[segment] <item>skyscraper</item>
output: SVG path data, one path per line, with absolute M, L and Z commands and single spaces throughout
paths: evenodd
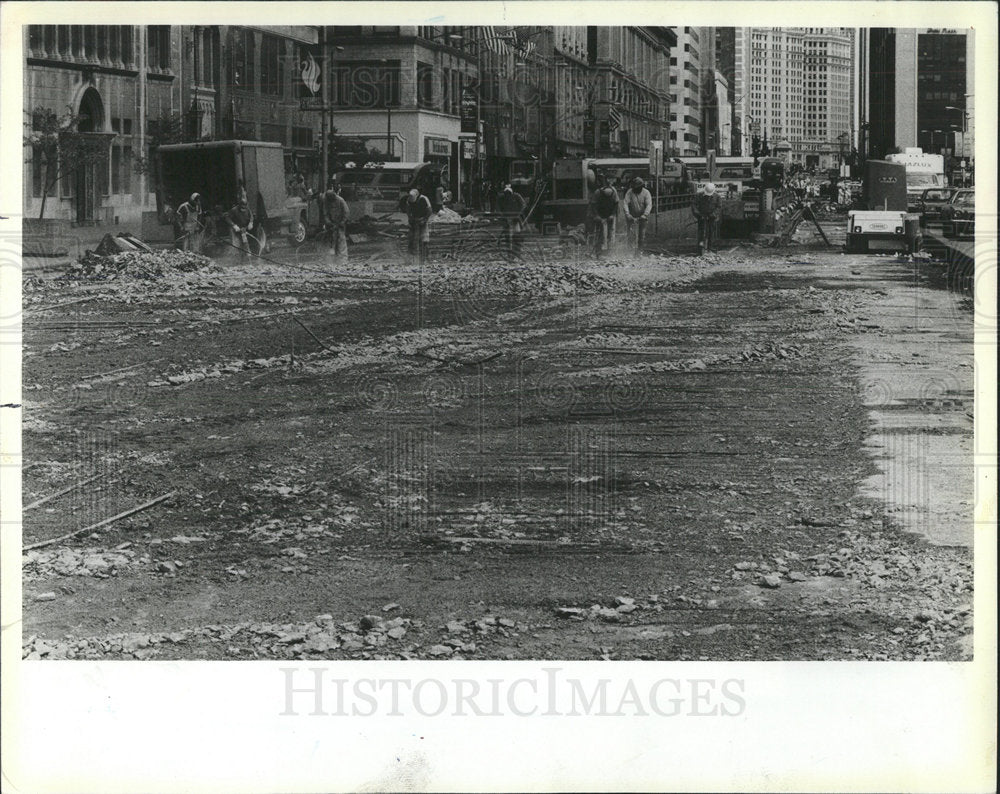
M 800 149 L 793 151 L 793 159 L 808 167 L 831 168 L 843 162 L 853 146 L 854 132 L 852 97 L 853 30 L 849 28 L 806 28 L 804 39 L 803 134 Z
M 677 27 L 677 45 L 671 52 L 670 88 L 671 92 L 670 152 L 676 156 L 697 156 L 703 152 L 705 142 L 703 138 L 703 110 L 707 70 L 713 66 L 710 61 L 706 63 L 704 50 L 705 40 L 711 33 L 712 28 L 686 27 Z M 710 82 L 714 87 L 714 68 Z
M 737 97 L 743 97 L 743 152 L 751 153 L 754 139 L 762 146 L 765 142 L 773 154 L 786 155 L 790 151 L 799 153 L 803 134 L 803 86 L 804 28 L 738 28 L 736 32 L 737 72 L 743 74 L 734 91 Z
M 867 83 L 869 103 L 866 111 L 870 126 L 869 156 L 881 157 L 897 148 L 918 147 L 930 152 L 952 154 L 971 158 L 974 153 L 974 36 L 970 30 L 944 29 L 884 29 L 871 29 L 869 38 Z

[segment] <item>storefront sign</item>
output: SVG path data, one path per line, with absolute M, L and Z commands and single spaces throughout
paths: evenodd
M 322 72 L 321 66 L 322 60 L 319 47 L 299 46 L 298 61 L 295 79 L 295 88 L 301 110 L 323 110 Z
M 466 133 L 477 133 L 477 92 L 475 87 L 468 86 L 464 88 L 461 99 L 460 108 L 461 132 Z
M 464 159 L 475 159 L 476 143 L 475 138 L 462 137 L 460 141 L 461 145 L 461 157 Z M 481 144 L 480 149 L 480 159 L 485 158 L 485 149 Z
M 430 156 L 438 156 L 449 157 L 451 154 L 451 142 L 446 139 L 426 137 L 425 140 L 425 155 Z

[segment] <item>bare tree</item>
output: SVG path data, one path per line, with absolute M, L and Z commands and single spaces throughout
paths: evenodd
M 158 179 L 155 168 L 155 152 L 159 146 L 187 142 L 189 137 L 185 135 L 183 121 L 179 113 L 161 115 L 160 119 L 150 122 L 150 133 L 148 138 L 149 150 L 149 157 L 141 155 L 134 158 L 134 171 L 139 174 L 151 174 L 155 183 Z
M 78 168 L 93 165 L 106 168 L 109 156 L 108 139 L 79 131 L 81 116 L 68 113 L 61 116 L 49 108 L 37 107 L 31 113 L 31 131 L 24 139 L 25 148 L 30 148 L 30 159 L 40 159 L 42 166 L 42 200 L 38 219 L 44 218 L 47 198 L 61 179 Z

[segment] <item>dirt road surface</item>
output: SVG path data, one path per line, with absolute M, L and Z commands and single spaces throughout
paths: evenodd
M 414 269 L 377 252 L 334 270 L 313 252 L 275 251 L 273 261 L 166 271 L 156 279 L 56 278 L 56 273 L 28 274 L 24 287 L 24 545 L 46 543 L 172 493 L 147 509 L 24 553 L 24 653 L 27 658 L 226 659 L 390 658 L 755 660 L 862 659 L 965 659 L 971 656 L 973 503 L 972 298 L 948 289 L 939 266 L 887 256 L 848 256 L 804 241 L 784 249 L 742 247 L 700 258 L 657 255 L 595 263 L 528 246 L 533 263 L 504 265 L 473 248 Z

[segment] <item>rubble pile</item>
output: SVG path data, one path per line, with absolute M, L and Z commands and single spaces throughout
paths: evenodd
M 24 659 L 91 659 L 112 658 L 145 659 L 170 654 L 169 647 L 192 643 L 220 644 L 220 655 L 229 658 L 318 659 L 329 658 L 398 659 L 429 657 L 459 659 L 476 652 L 482 640 L 515 636 L 529 630 L 528 626 L 512 619 L 487 616 L 477 619 L 451 621 L 437 629 L 441 636 L 415 639 L 426 632 L 423 622 L 404 617 L 384 615 L 365 615 L 357 620 L 337 622 L 331 614 L 323 614 L 308 622 L 283 624 L 246 622 L 232 625 L 212 625 L 172 632 L 146 633 L 125 633 L 99 638 L 71 638 L 56 640 L 30 636 L 24 644 L 22 652 Z M 381 608 L 384 614 L 401 608 L 393 603 Z
M 436 213 L 432 215 L 429 221 L 430 224 L 457 224 L 462 223 L 465 219 L 460 214 L 449 208 L 444 207 Z
M 619 378 L 646 373 L 673 371 L 703 371 L 752 362 L 774 362 L 795 360 L 811 356 L 811 351 L 806 346 L 787 343 L 769 342 L 763 343 L 747 344 L 732 354 L 706 354 L 698 358 L 678 360 L 651 360 L 620 364 L 575 371 L 567 373 L 568 379 L 579 379 L 595 377 L 606 378 Z
M 617 280 L 561 264 L 523 265 L 478 265 L 467 271 L 453 272 L 432 276 L 425 284 L 425 288 L 432 293 L 468 296 L 473 295 L 532 295 L 563 296 L 581 293 L 607 293 L 624 291 L 628 287 Z
M 53 575 L 64 576 L 87 576 L 99 578 L 109 578 L 140 563 L 149 563 L 149 557 L 136 558 L 135 553 L 126 548 L 120 547 L 112 550 L 70 548 L 52 549 L 39 549 L 26 552 L 22 560 L 23 576 L 27 580 L 48 578 Z
M 79 260 L 71 264 L 66 276 L 68 278 L 109 281 L 119 279 L 140 279 L 151 280 L 158 279 L 171 272 L 189 272 L 205 269 L 212 265 L 212 259 L 195 253 L 173 250 L 150 252 L 126 252 L 108 255 L 101 255 L 89 249 Z
M 594 603 L 589 607 L 563 606 L 555 607 L 554 612 L 558 618 L 580 621 L 597 620 L 605 622 L 620 622 L 631 614 L 636 618 L 641 617 L 639 613 L 662 612 L 665 608 L 658 595 L 654 594 L 647 598 L 638 600 L 630 596 L 618 596 L 609 604 Z

